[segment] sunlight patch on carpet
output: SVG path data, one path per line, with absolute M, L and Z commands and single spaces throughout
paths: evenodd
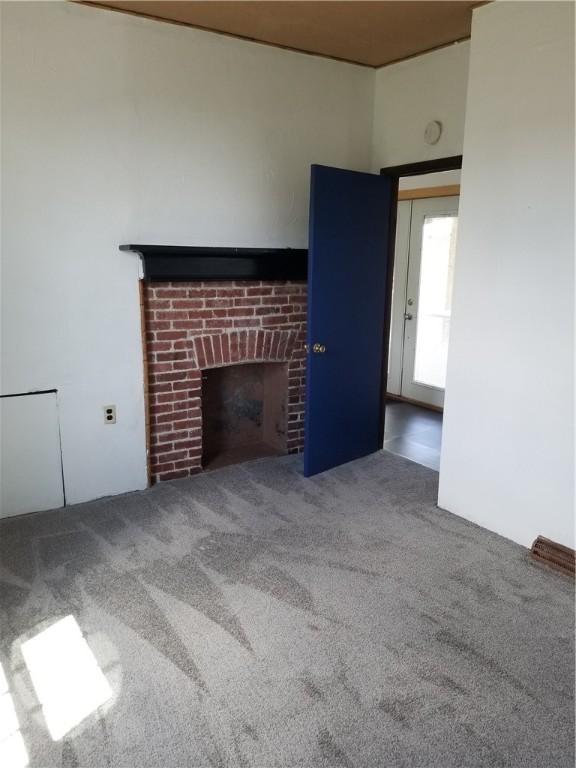
M 112 697 L 113 693 L 74 617 L 70 615 L 57 622 L 22 644 L 21 648 L 36 694 L 41 705 L 46 725 L 53 740 L 57 741 Z

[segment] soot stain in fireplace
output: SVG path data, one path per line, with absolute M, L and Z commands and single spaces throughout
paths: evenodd
M 232 399 L 229 403 L 230 410 L 233 416 L 239 419 L 245 418 L 260 426 L 262 425 L 263 404 L 263 400 L 252 399 L 244 397 L 239 393 L 235 393 Z

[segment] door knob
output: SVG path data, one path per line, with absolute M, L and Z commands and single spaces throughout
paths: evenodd
M 404 319 L 407 320 L 412 320 L 413 318 L 413 317 L 412 313 L 405 313 L 404 315 Z
M 327 350 L 326 349 L 325 345 L 319 343 L 315 343 L 312 348 L 314 353 L 320 354 L 325 352 Z

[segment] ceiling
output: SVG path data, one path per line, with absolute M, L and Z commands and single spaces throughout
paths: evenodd
M 336 0 L 231 0 L 219 0 L 182 2 L 167 0 L 124 1 L 120 0 L 101 0 L 85 3 L 230 35 L 281 47 L 374 67 L 379 67 L 470 37 L 472 9 L 482 3 L 463 0 L 440 1 L 434 0 Z

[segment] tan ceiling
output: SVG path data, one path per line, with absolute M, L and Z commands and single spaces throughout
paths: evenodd
M 271 0 L 219 0 L 182 2 L 167 0 L 124 1 L 120 0 L 101 0 L 90 4 L 227 34 L 268 44 L 343 60 L 373 67 L 377 67 L 431 50 L 470 36 L 472 9 L 482 3 L 463 0 L 440 1 L 434 0 L 337 0 Z

